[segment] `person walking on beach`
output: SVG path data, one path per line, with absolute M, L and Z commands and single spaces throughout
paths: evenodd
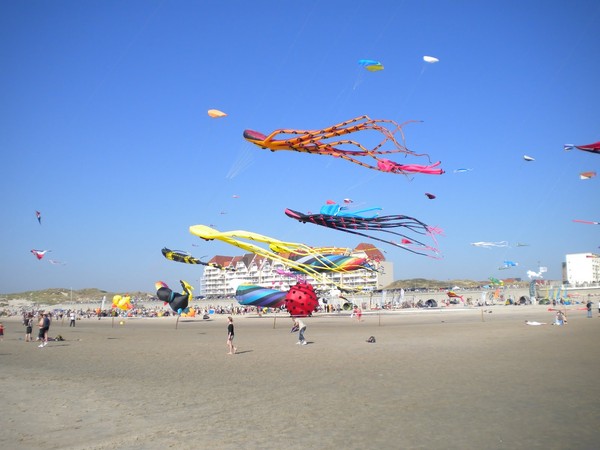
M 234 335 L 234 330 L 233 319 L 230 315 L 227 320 L 228 320 L 228 332 L 227 343 L 229 350 L 228 354 L 231 355 L 236 353 L 237 352 L 237 348 L 233 345 Z
M 75 311 L 71 311 L 70 316 L 70 322 L 69 327 L 75 327 L 76 323 L 76 316 Z
M 4 327 L 1 321 L 0 324 L 0 341 L 3 341 L 4 333 Z
M 307 327 L 306 325 L 301 319 L 297 318 L 293 318 L 294 324 L 294 326 L 298 328 L 299 334 L 299 339 L 297 343 L 299 345 L 307 345 L 307 343 L 304 337 L 304 331 L 305 333 Z
M 586 303 L 587 313 L 587 318 L 592 318 L 592 307 L 593 305 L 591 301 L 588 301 L 587 305 Z

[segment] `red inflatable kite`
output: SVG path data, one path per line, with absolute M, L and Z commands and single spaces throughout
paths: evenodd
M 309 316 L 317 309 L 318 303 L 317 297 L 312 286 L 307 283 L 299 283 L 291 287 L 285 298 L 285 303 L 287 311 L 294 317 L 304 317 Z

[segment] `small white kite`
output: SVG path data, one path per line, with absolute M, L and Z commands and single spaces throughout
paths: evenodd
M 497 247 L 507 247 L 508 245 L 508 241 L 490 242 L 485 241 L 481 241 L 479 242 L 472 242 L 471 245 L 478 247 L 486 248 Z

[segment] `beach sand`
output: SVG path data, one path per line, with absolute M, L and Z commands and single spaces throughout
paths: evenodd
M 7 449 L 188 449 L 211 448 L 280 449 L 284 448 L 355 449 L 587 449 L 598 448 L 600 413 L 600 318 L 587 319 L 585 310 L 569 311 L 567 326 L 526 326 L 524 320 L 551 322 L 554 315 L 544 306 L 494 306 L 483 311 L 476 309 L 414 311 L 364 314 L 361 324 L 347 315 L 306 318 L 308 346 L 295 345 L 298 335 L 290 332 L 292 321 L 286 316 L 235 316 L 237 355 L 226 355 L 226 316 L 216 316 L 209 320 L 180 318 L 176 328 L 176 318 L 134 319 L 81 319 L 74 329 L 57 319 L 51 327 L 50 336 L 62 335 L 66 340 L 49 343 L 45 349 L 24 341 L 24 327 L 18 317 L 3 319 L 6 334 L 0 345 L 2 408 L 0 419 L 0 447 Z M 377 343 L 365 342 L 371 335 Z

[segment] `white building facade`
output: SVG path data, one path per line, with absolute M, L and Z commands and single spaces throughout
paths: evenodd
M 233 257 L 229 256 L 214 256 L 209 262 L 214 266 L 206 266 L 200 282 L 201 286 L 201 294 L 208 298 L 234 297 L 238 284 L 253 284 L 276 290 L 286 291 L 298 282 L 298 277 L 290 273 L 290 269 L 280 262 L 270 260 L 261 256 L 250 253 L 242 256 Z M 371 245 L 361 244 L 350 253 L 359 256 L 366 256 L 373 270 L 363 269 L 346 272 L 334 272 L 322 274 L 327 283 L 308 276 L 303 277 L 318 291 L 329 291 L 340 285 L 365 291 L 379 290 L 393 282 L 393 263 L 386 261 L 382 253 Z
M 587 283 L 600 283 L 600 255 L 592 253 L 579 253 L 575 254 L 566 254 L 565 273 L 566 281 L 571 285 L 575 286 Z

